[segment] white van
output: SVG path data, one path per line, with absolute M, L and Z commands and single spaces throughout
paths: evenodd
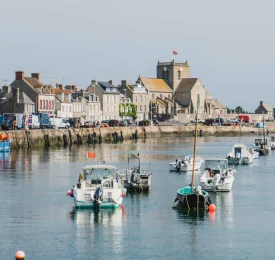
M 70 126 L 70 124 L 63 118 L 50 118 L 50 121 L 53 128 L 69 128 Z
M 40 123 L 39 116 L 37 115 L 32 115 L 31 126 L 29 126 L 33 129 L 39 129 L 40 127 Z

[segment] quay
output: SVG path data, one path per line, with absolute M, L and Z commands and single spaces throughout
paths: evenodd
M 58 129 L 51 129 L 21 130 L 0 131 L 0 134 L 5 134 L 11 137 L 12 140 L 11 145 L 12 148 L 27 148 L 34 147 L 32 148 L 47 147 L 56 147 L 97 143 L 103 142 L 104 143 L 108 143 L 132 139 L 137 139 L 156 138 L 169 135 L 189 136 L 193 136 L 195 125 L 182 126 L 184 125 L 158 125 L 160 126 L 132 127 L 117 127 L 95 128 L 80 128 Z M 257 135 L 261 133 L 262 129 L 251 126 L 242 126 L 238 125 L 234 126 L 208 126 L 200 125 L 197 130 L 202 130 L 203 136 L 232 136 L 249 135 L 253 134 Z M 268 126 L 270 133 L 275 131 L 275 123 Z M 119 139 L 114 139 L 116 135 Z

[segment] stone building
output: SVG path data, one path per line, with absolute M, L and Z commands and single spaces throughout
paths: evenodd
M 274 113 L 273 109 L 269 104 L 265 103 L 262 101 L 260 101 L 260 103 L 259 107 L 255 110 L 255 114 L 267 114 L 268 118 L 268 119 L 273 120 L 274 118 Z
M 113 85 L 111 80 L 107 82 L 92 80 L 90 85 L 87 87 L 86 91 L 93 93 L 97 96 L 98 96 L 101 108 L 101 112 L 102 111 L 100 120 L 120 119 L 119 113 L 120 93 L 118 90 L 117 86 Z
M 141 84 L 139 83 L 133 84 L 129 84 L 126 80 L 122 80 L 121 82 L 121 86 L 119 87 L 119 91 L 123 94 L 124 94 L 126 98 L 128 97 L 133 104 L 136 105 L 136 110 L 137 116 L 136 120 L 139 121 L 144 120 L 148 120 L 149 118 L 149 103 L 148 92 L 146 88 Z M 126 103 L 130 101 L 126 99 Z

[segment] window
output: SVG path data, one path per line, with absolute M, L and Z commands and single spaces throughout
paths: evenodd
M 48 100 L 46 100 L 46 109 L 48 109 Z
M 139 96 L 139 102 L 142 102 L 142 96 Z
M 178 78 L 180 81 L 181 77 L 181 71 L 178 71 Z
M 115 100 L 115 96 L 112 96 L 112 101 L 114 104 Z
M 116 106 L 114 106 L 113 109 L 114 112 L 116 112 Z
M 137 103 L 138 101 L 138 97 L 136 95 L 135 100 Z
M 121 112 L 124 112 L 124 106 L 122 104 L 121 108 Z
M 40 100 L 40 109 L 42 109 L 42 100 Z
M 168 99 L 171 99 L 171 95 L 169 93 L 168 95 Z
M 140 111 L 142 111 L 142 105 L 140 105 Z
M 64 112 L 64 106 L 62 106 L 62 112 Z
M 144 111 L 146 112 L 147 111 L 146 106 L 145 104 L 144 106 Z
M 53 111 L 54 109 L 54 101 L 52 101 L 52 106 L 51 107 Z
M 165 71 L 162 71 L 162 79 L 165 79 Z
M 43 109 L 45 109 L 45 100 L 43 100 Z
M 166 71 L 166 80 L 169 80 L 169 71 Z
M 118 102 L 117 101 L 117 96 L 114 96 L 114 103 Z
M 160 94 L 160 98 L 162 99 L 162 94 Z
M 152 94 L 152 99 L 155 99 L 155 94 Z
M 71 106 L 69 106 L 69 112 L 71 112 Z
M 108 95 L 105 96 L 105 101 L 108 102 Z

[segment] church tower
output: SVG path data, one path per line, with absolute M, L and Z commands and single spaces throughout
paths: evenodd
M 174 59 L 170 62 L 159 62 L 158 60 L 157 69 L 157 78 L 165 80 L 165 81 L 174 92 L 180 82 L 183 78 L 190 78 L 190 68 L 187 61 L 183 63 L 176 63 Z

